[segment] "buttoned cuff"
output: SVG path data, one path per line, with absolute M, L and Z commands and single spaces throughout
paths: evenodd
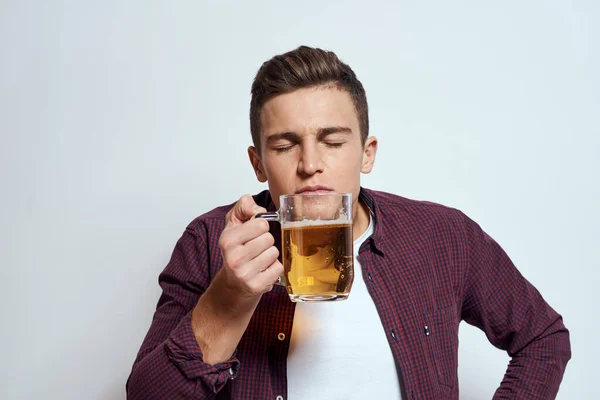
M 191 380 L 198 379 L 202 380 L 207 387 L 214 393 L 218 393 L 223 387 L 229 379 L 234 379 L 239 369 L 239 362 L 234 353 L 230 359 L 219 364 L 211 365 L 204 362 L 202 353 L 194 335 L 191 323 L 191 311 L 181 320 L 179 324 L 171 333 L 170 337 L 165 343 L 165 349 L 169 358 L 186 377 Z

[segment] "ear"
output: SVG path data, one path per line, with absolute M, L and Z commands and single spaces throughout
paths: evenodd
M 363 149 L 363 156 L 361 168 L 361 172 L 365 174 L 370 173 L 373 168 L 375 160 L 378 147 L 378 141 L 376 137 L 372 136 L 366 139 Z
M 266 176 L 258 150 L 253 146 L 248 147 L 248 155 L 258 181 L 262 183 L 267 182 L 267 176 Z

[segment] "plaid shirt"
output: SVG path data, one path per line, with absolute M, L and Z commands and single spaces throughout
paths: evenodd
M 460 211 L 432 203 L 415 201 L 385 193 L 362 189 L 359 197 L 371 210 L 375 224 L 374 234 L 359 248 L 359 259 L 366 285 L 379 314 L 398 368 L 404 399 L 458 399 L 458 330 L 461 319 L 482 329 L 495 347 L 506 350 L 512 359 L 493 399 L 551 399 L 556 396 L 570 353 L 569 333 L 558 314 L 545 302 L 540 294 L 517 270 L 501 247 Z M 205 363 L 191 327 L 191 311 L 221 266 L 222 258 L 217 242 L 224 227 L 228 206 L 218 208 L 194 220 L 187 228 L 178 242 L 169 263 L 158 279 L 163 290 L 149 331 L 140 349 L 127 384 L 128 399 L 266 399 L 281 400 L 287 398 L 286 364 L 295 306 L 288 298 L 285 288 L 278 286 L 263 296 L 235 353 L 229 361 L 212 366 Z M 275 210 L 267 190 L 254 197 L 256 203 L 270 210 Z M 279 227 L 273 223 L 272 230 L 278 246 L 280 242 Z

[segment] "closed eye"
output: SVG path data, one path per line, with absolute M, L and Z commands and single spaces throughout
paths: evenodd
M 284 153 L 290 151 L 294 146 L 294 144 L 289 144 L 291 145 L 279 146 L 271 148 L 276 152 L 279 153 Z

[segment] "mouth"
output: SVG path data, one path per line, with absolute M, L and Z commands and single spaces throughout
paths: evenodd
M 296 194 L 322 194 L 329 193 L 333 192 L 333 189 L 329 187 L 325 186 L 318 185 L 316 186 L 306 186 L 297 191 L 296 190 Z

